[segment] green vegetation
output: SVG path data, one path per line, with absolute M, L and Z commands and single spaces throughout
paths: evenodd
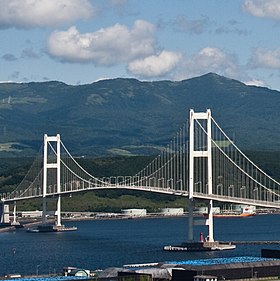
M 177 197 L 168 195 L 153 193 L 128 190 L 101 190 L 74 194 L 71 196 L 65 196 L 62 200 L 62 205 L 63 211 L 95 211 L 118 212 L 124 208 L 145 208 L 150 212 L 154 212 L 163 207 L 181 207 L 186 208 L 187 204 L 186 198 Z M 134 156 L 132 157 L 117 157 L 95 158 L 78 158 L 77 161 L 88 171 L 98 177 L 116 176 L 121 175 L 126 176 L 135 174 L 153 160 L 155 156 Z M 0 162 L 0 192 L 5 192 L 13 190 L 21 181 L 32 163 L 33 159 L 29 158 L 2 158 Z M 280 178 L 280 152 L 247 151 L 245 154 L 255 163 L 272 177 L 279 180 Z M 35 210 L 41 208 L 41 202 L 38 198 L 37 200 L 31 200 L 18 203 L 19 210 Z M 47 201 L 50 209 L 54 209 L 55 200 L 51 199 Z
M 43 134 L 53 135 L 60 132 L 62 140 L 71 152 L 75 152 L 77 156 L 86 155 L 91 157 L 110 156 L 124 156 L 157 154 L 176 134 L 188 117 L 190 107 L 199 112 L 210 108 L 215 119 L 223 129 L 237 144 L 241 149 L 256 150 L 280 150 L 279 113 L 280 93 L 266 88 L 249 86 L 237 81 L 220 76 L 212 73 L 199 77 L 176 82 L 168 81 L 142 82 L 135 79 L 111 79 L 99 81 L 88 85 L 71 86 L 57 81 L 37 83 L 0 83 L 0 113 L 1 117 L 0 134 L 0 149 L 0 157 L 12 157 L 27 156 L 38 151 L 43 141 Z M 226 142 L 218 144 L 225 146 Z
M 66 211 L 93 211 L 120 212 L 121 209 L 132 208 L 144 208 L 148 210 L 148 212 L 156 212 L 159 208 L 170 207 L 181 207 L 186 208 L 186 198 L 180 198 L 173 196 L 155 194 L 133 191 L 108 190 L 106 191 L 102 191 L 88 192 L 84 194 L 80 194 L 74 195 L 70 198 L 63 198 L 62 202 L 63 210 Z
M 101 190 L 74 194 L 62 198 L 62 207 L 63 211 L 95 211 L 118 212 L 124 208 L 145 208 L 150 212 L 154 212 L 163 207 L 186 207 L 186 198 L 180 198 L 172 196 L 145 192 L 126 190 Z M 85 158 L 78 158 L 77 161 L 88 171 L 98 177 L 113 176 L 122 175 L 126 176 L 135 174 L 149 163 L 155 157 L 151 156 L 139 156 L 137 157 L 114 157 L 89 159 Z M 33 160 L 30 158 L 23 158 L 19 159 L 13 158 L 8 159 L 1 159 L 0 168 L 0 192 L 12 191 L 20 182 L 29 168 Z M 41 209 L 41 202 L 39 199 L 20 202 L 17 205 L 19 210 L 32 210 Z M 54 199 L 48 199 L 48 205 L 50 209 L 54 209 Z
M 0 192 L 7 192 L 13 190 L 26 174 L 33 160 L 25 156 L 31 156 L 38 152 L 42 144 L 44 134 L 53 135 L 60 133 L 63 142 L 71 153 L 75 152 L 77 159 L 86 170 L 98 177 L 125 175 L 133 175 L 147 165 L 154 157 L 142 155 L 154 155 L 159 153 L 173 137 L 188 117 L 188 112 L 191 107 L 196 111 L 205 111 L 206 108 L 210 108 L 215 119 L 227 134 L 242 150 L 247 149 L 248 157 L 274 178 L 280 179 L 280 143 L 276 140 L 280 138 L 279 115 L 280 92 L 260 87 L 248 86 L 238 81 L 226 78 L 212 73 L 199 77 L 177 82 L 167 81 L 143 82 L 134 79 L 109 79 L 86 85 L 72 86 L 56 81 L 40 83 L 0 83 L 0 113 L 1 117 L 0 134 Z M 186 199 L 150 193 L 112 190 L 79 194 L 63 198 L 63 210 L 84 210 L 115 211 L 124 208 L 147 208 L 150 212 L 161 207 L 186 207 Z M 24 210 L 40 208 L 40 201 L 33 200 L 21 203 Z M 217 144 L 223 147 L 227 146 L 228 142 L 224 141 Z M 96 158 L 102 155 L 107 158 Z M 85 154 L 90 158 L 80 156 Z M 49 204 L 55 204 L 50 200 Z

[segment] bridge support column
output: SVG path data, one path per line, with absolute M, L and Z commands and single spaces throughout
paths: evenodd
M 46 208 L 46 197 L 43 197 L 42 204 L 42 224 L 46 224 L 46 211 L 47 213 Z
M 213 200 L 210 200 L 208 204 L 208 217 L 206 221 L 206 225 L 208 226 L 208 241 L 210 242 L 214 242 L 213 231 Z
M 4 203 L 3 200 L 0 204 L 0 223 L 2 224 L 6 224 L 10 223 L 9 216 L 9 205 Z
M 55 137 L 50 137 L 45 134 L 44 137 L 44 152 L 43 183 L 43 202 L 42 223 L 45 224 L 46 222 L 46 198 L 47 194 L 48 176 L 48 169 L 56 169 L 56 187 L 57 189 L 53 192 L 58 194 L 57 204 L 56 217 L 56 223 L 54 223 L 58 226 L 61 226 L 61 197 L 60 193 L 61 191 L 61 187 L 60 178 L 61 180 L 60 171 L 60 136 L 58 133 Z M 54 163 L 48 163 L 48 142 L 56 142 L 56 162 Z
M 56 224 L 57 226 L 61 226 L 61 195 L 59 194 L 61 191 L 61 184 L 60 179 L 61 181 L 60 168 L 60 135 L 57 135 L 57 169 L 57 181 L 56 183 L 58 196 L 57 203 L 57 219 Z
M 43 167 L 43 182 L 42 201 L 42 224 L 45 224 L 46 222 L 46 201 L 47 185 L 48 167 L 48 137 L 45 133 L 44 138 L 44 148 Z
M 2 224 L 4 221 L 4 204 L 5 203 L 1 202 L 0 207 L 0 223 Z
M 16 201 L 14 201 L 13 215 L 13 224 L 16 224 L 17 223 L 16 218 Z
M 194 220 L 193 215 L 194 201 L 191 199 L 189 199 L 188 202 L 188 211 L 189 209 L 188 216 L 188 239 L 189 241 L 193 241 L 194 239 Z
M 61 226 L 61 195 L 58 195 L 57 203 L 56 218 L 56 224 L 57 226 Z
M 202 192 L 193 189 L 196 181 L 203 185 L 203 184 L 208 187 L 207 190 L 208 195 L 212 195 L 212 151 L 211 112 L 209 108 L 206 113 L 202 112 L 195 113 L 193 110 L 190 110 L 190 114 L 189 121 L 190 122 L 189 129 L 189 199 L 192 200 L 194 196 L 194 192 Z M 195 120 L 206 120 L 206 128 L 205 128 L 207 135 L 206 137 L 207 139 L 203 146 L 204 147 L 199 147 L 199 141 L 195 140 Z M 213 201 L 210 199 L 208 209 L 208 218 L 206 221 L 206 225 L 208 225 L 208 239 L 210 242 L 214 242 L 213 227 Z M 195 173 L 195 160 L 196 158 L 206 159 L 207 163 L 207 174 L 205 178 L 199 179 L 197 174 L 198 172 Z M 191 230 L 189 222 L 189 238 L 190 236 L 190 231 L 193 231 L 193 227 Z M 204 181 L 207 180 L 207 182 Z

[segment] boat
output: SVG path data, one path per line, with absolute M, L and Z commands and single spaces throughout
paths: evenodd
M 240 217 L 242 218 L 255 216 L 255 213 L 221 213 L 219 214 L 213 214 L 213 217 L 216 218 L 236 218 Z
M 253 212 L 234 213 L 235 212 L 222 212 L 224 213 L 219 213 L 213 214 L 213 217 L 216 218 L 243 218 L 255 216 L 255 213 Z M 208 218 L 208 214 L 204 214 L 202 215 L 206 218 Z

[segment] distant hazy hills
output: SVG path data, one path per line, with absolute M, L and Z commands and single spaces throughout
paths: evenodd
M 235 142 L 243 149 L 261 150 L 266 149 L 280 150 L 280 92 L 261 87 L 247 86 L 241 82 L 223 77 L 215 74 L 211 73 L 203 76 L 178 82 L 165 81 L 151 82 L 143 82 L 133 79 L 119 79 L 105 80 L 86 85 L 72 86 L 60 82 L 26 83 L 8 83 L 0 84 L 0 151 L 8 151 L 10 155 L 25 154 L 36 151 L 42 143 L 44 133 L 51 135 L 60 133 L 63 141 L 71 152 L 75 155 L 98 155 L 140 153 L 154 153 L 153 147 L 164 145 L 169 142 L 188 117 L 190 107 L 200 112 L 210 108 L 215 119 L 228 135 L 235 138 Z

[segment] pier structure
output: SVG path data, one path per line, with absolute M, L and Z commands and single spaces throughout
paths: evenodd
M 9 212 L 9 204 L 5 204 L 2 200 L 0 203 L 0 224 L 8 224 L 10 223 Z

